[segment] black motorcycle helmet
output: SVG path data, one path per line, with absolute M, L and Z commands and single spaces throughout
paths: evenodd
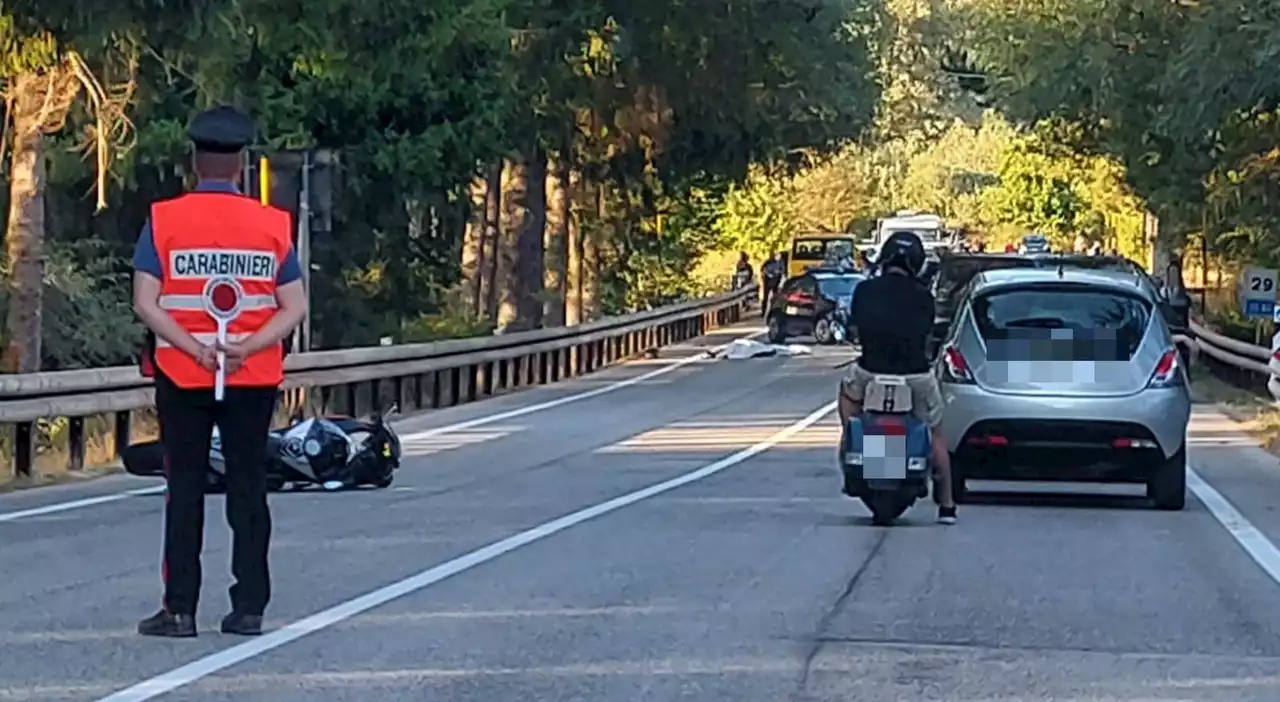
M 903 270 L 913 277 L 919 276 L 925 264 L 926 254 L 922 240 L 917 234 L 911 231 L 897 231 L 890 235 L 883 245 L 879 256 L 876 262 L 881 271 L 891 268 L 898 268 Z

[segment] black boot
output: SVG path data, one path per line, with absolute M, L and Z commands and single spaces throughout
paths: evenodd
M 192 615 L 170 613 L 162 610 L 138 623 L 137 628 L 139 635 L 176 638 L 186 638 L 198 636 L 195 621 Z
M 251 615 L 232 612 L 222 619 L 221 626 L 222 633 L 249 636 L 261 635 L 263 618 L 261 615 Z

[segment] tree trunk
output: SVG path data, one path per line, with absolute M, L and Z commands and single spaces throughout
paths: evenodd
M 483 244 L 485 267 L 481 281 L 481 292 L 484 303 L 483 313 L 486 319 L 493 321 L 497 319 L 500 266 L 502 198 L 504 163 L 500 161 L 489 166 L 486 181 L 485 216 L 485 231 Z
M 13 136 L 9 178 L 10 195 L 6 250 L 9 272 L 6 328 L 8 343 L 0 367 L 11 373 L 26 373 L 40 371 L 41 351 L 44 258 L 44 205 L 45 173 L 41 114 L 45 101 L 44 91 L 38 89 L 42 82 L 39 76 L 19 76 L 13 83 L 11 115 Z
M 564 248 L 566 265 L 565 276 L 565 324 L 570 326 L 583 323 L 583 266 L 582 205 L 584 201 L 581 183 L 581 174 L 576 170 L 569 170 L 567 174 L 567 198 L 566 234 Z
M 566 296 L 569 234 L 571 201 L 569 194 L 569 166 L 564 156 L 558 156 L 550 164 L 546 180 L 547 193 L 546 250 L 545 264 L 546 268 L 545 283 L 547 297 L 544 310 L 544 326 L 563 326 L 566 322 Z
M 525 172 L 525 198 L 523 204 L 523 220 L 517 234 L 515 271 L 519 286 L 517 327 L 521 330 L 537 329 L 543 326 L 545 279 L 545 239 L 547 215 L 547 155 L 541 148 L 535 147 L 521 159 Z
M 606 192 L 604 184 L 596 183 L 594 187 L 595 203 L 595 223 L 582 238 L 583 257 L 582 264 L 582 321 L 591 321 L 600 318 L 600 273 L 601 267 L 600 242 L 607 213 L 605 200 Z
M 474 178 L 468 189 L 470 208 L 462 245 L 461 264 L 462 283 L 461 288 L 464 299 L 472 312 L 478 315 L 483 314 L 483 282 L 485 275 L 485 264 L 487 180 L 486 174 Z
M 528 179 L 527 167 L 521 161 L 512 159 L 505 162 L 502 177 L 502 203 L 496 260 L 497 270 L 495 281 L 498 302 L 496 317 L 496 327 L 500 332 L 515 331 L 520 315 L 519 299 L 521 291 L 516 252 L 517 242 L 525 219 L 524 210 L 527 197 Z

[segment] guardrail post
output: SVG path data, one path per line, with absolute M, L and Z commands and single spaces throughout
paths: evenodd
M 361 383 L 350 383 L 345 384 L 346 392 L 344 412 L 353 415 L 358 415 Z
M 450 407 L 457 404 L 460 396 L 459 387 L 463 370 L 462 368 L 455 367 L 442 374 L 440 378 L 444 384 L 442 388 L 441 397 L 441 406 L 446 407 Z
M 22 422 L 14 425 L 14 465 L 15 475 L 19 477 L 31 477 L 34 454 L 33 438 L 35 422 Z
M 537 377 L 539 362 L 539 354 L 531 354 L 521 357 L 519 367 L 520 371 L 517 378 L 517 387 L 523 387 L 535 384 L 535 378 Z
M 114 424 L 114 441 L 112 453 L 114 458 L 118 458 L 123 455 L 123 450 L 130 445 L 132 438 L 132 411 L 120 411 L 115 413 Z
M 68 426 L 68 471 L 81 471 L 84 467 L 85 451 L 84 418 L 74 417 L 69 419 Z
M 417 382 L 417 392 L 418 396 L 417 405 L 418 408 L 434 408 L 438 405 L 437 386 L 436 380 L 438 373 L 433 371 L 419 374 Z
M 417 396 L 416 384 L 417 376 L 397 376 L 394 380 L 394 402 L 397 407 L 405 411 L 410 411 L 416 409 L 415 403 Z
M 459 375 L 458 400 L 457 404 L 478 400 L 477 383 L 480 368 L 476 365 L 470 365 L 465 367 Z

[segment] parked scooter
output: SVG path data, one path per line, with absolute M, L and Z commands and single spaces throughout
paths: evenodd
M 862 412 L 848 421 L 842 435 L 840 457 L 845 495 L 860 498 L 872 513 L 873 523 L 879 526 L 889 526 L 919 499 L 929 495 L 932 473 L 930 463 L 930 435 L 928 426 L 912 415 L 911 391 L 905 376 L 876 375 L 866 388 Z

